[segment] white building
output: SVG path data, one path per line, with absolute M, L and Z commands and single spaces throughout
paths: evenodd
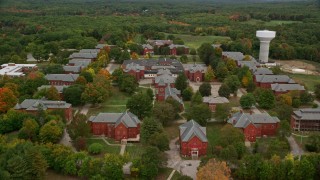
M 37 69 L 37 68 L 36 64 L 21 64 L 9 63 L 7 64 L 2 64 L 0 70 L 0 75 L 6 75 L 10 77 L 20 77 L 25 75 L 24 73 L 29 71 L 32 70 Z

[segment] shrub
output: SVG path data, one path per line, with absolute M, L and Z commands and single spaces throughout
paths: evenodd
M 103 145 L 102 145 L 99 143 L 94 143 L 90 145 L 88 149 L 88 152 L 92 154 L 100 154 L 101 153 L 103 149 Z

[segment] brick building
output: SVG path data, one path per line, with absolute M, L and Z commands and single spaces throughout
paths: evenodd
M 271 88 L 271 84 L 277 84 L 275 83 L 282 84 L 296 84 L 295 81 L 286 75 L 255 75 L 253 79 L 257 87 L 266 88 Z
M 39 108 L 40 108 L 46 111 L 55 110 L 64 110 L 65 116 L 65 117 L 67 120 L 71 120 L 72 118 L 72 105 L 63 101 L 55 101 L 39 99 L 25 99 L 21 104 L 17 103 L 14 108 L 16 110 L 23 111 L 34 114 L 38 113 Z
M 206 136 L 206 127 L 203 127 L 193 120 L 191 120 L 179 126 L 179 135 L 180 151 L 181 155 L 186 156 L 190 156 L 194 157 L 203 156 L 207 154 L 208 140 Z
M 104 135 L 110 138 L 112 138 L 118 141 L 120 141 L 124 139 L 134 138 L 138 138 L 139 140 L 140 134 L 140 121 L 137 116 L 131 113 L 131 112 L 126 111 L 122 113 L 100 113 L 96 116 L 90 116 L 89 120 L 91 127 L 92 133 L 95 135 Z
M 285 94 L 292 91 L 299 91 L 301 93 L 305 91 L 305 90 L 304 86 L 303 86 L 299 84 L 281 84 L 275 83 L 277 84 L 271 84 L 271 88 L 275 95 Z
M 234 127 L 239 128 L 242 130 L 245 136 L 246 140 L 253 142 L 257 141 L 256 140 L 256 137 L 261 137 L 265 135 L 269 136 L 273 136 L 276 135 L 277 130 L 279 126 L 280 121 L 277 117 L 273 117 L 271 116 L 267 113 L 258 114 L 244 113 L 241 111 L 232 115 L 232 117 L 228 119 L 228 123 L 232 124 Z
M 223 97 L 215 97 L 211 96 L 209 97 L 203 97 L 203 103 L 207 104 L 212 112 L 215 112 L 216 108 L 217 105 L 220 104 L 224 104 L 229 103 L 229 100 L 227 98 Z
M 57 85 L 53 86 L 53 85 L 43 85 L 37 88 L 39 90 L 37 91 L 44 89 L 48 89 L 52 87 L 52 86 L 58 91 L 60 98 L 60 99 L 64 99 L 63 96 L 63 91 L 64 89 L 70 87 L 68 86 L 64 86 L 66 85 L 61 86 Z
M 190 81 L 197 82 L 202 82 L 204 79 L 205 72 L 207 68 L 205 64 L 186 64 L 184 65 L 183 65 L 185 70 L 185 74 Z
M 320 108 L 312 109 L 314 108 L 307 108 L 303 109 L 300 109 L 296 111 L 293 111 L 292 115 L 291 116 L 291 128 L 295 131 L 320 131 Z
M 66 85 L 70 85 L 74 84 L 74 83 L 79 76 L 79 74 L 48 74 L 44 77 L 48 80 L 50 85 L 62 85 L 60 86 Z

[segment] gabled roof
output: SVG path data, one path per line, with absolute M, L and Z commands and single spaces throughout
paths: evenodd
M 157 75 L 164 75 L 162 74 L 172 75 L 171 71 L 169 69 L 165 68 L 161 69 L 158 69 Z
M 293 111 L 293 114 L 297 116 L 298 118 L 299 116 L 299 120 L 316 120 L 320 121 L 320 108 L 307 108 L 303 109 L 300 109 L 296 111 Z
M 147 42 L 148 43 L 154 46 L 154 45 L 161 46 L 165 45 L 169 45 L 173 43 L 171 40 L 152 40 L 148 39 Z
M 77 58 L 92 59 L 97 58 L 97 53 L 84 53 L 78 52 L 80 53 L 74 53 L 69 56 L 69 58 Z
M 256 75 L 255 78 L 256 76 L 256 80 L 257 82 L 266 83 L 295 83 L 295 81 L 291 79 L 291 78 L 286 75 Z
M 222 56 L 226 56 L 228 58 L 232 59 L 236 61 L 242 61 L 245 56 L 244 57 L 243 53 L 239 52 L 233 52 L 223 51 L 222 54 Z
M 184 64 L 183 66 L 185 69 L 186 70 L 192 73 L 199 71 L 203 73 L 205 72 L 207 68 L 205 64 Z
M 218 104 L 229 103 L 229 100 L 227 98 L 223 97 L 216 97 L 210 96 L 208 97 L 203 97 L 203 102 L 205 103 L 214 104 Z
M 183 103 L 182 99 L 177 95 L 180 95 L 181 94 L 180 90 L 178 90 L 175 88 L 171 88 L 169 84 L 165 89 L 165 99 L 169 98 L 167 97 L 172 97 L 173 99 L 177 101 L 181 104 L 183 104 Z
M 255 71 L 256 70 L 259 65 L 260 67 L 260 63 L 259 63 L 254 60 L 252 61 L 238 61 L 238 64 L 242 67 L 247 66 L 250 70 Z
M 100 51 L 100 49 L 82 49 L 78 52 L 81 53 L 99 53 Z
M 233 114 L 231 118 L 229 118 L 227 122 L 231 124 L 233 124 L 234 127 L 241 128 L 245 128 L 251 123 L 256 126 L 256 125 L 270 123 L 277 123 L 281 121 L 276 117 L 275 116 L 271 116 L 267 113 L 256 114 L 252 114 L 240 112 L 236 112 L 238 113 Z
M 270 69 L 266 68 L 258 68 L 254 70 L 253 74 L 256 75 L 273 75 L 273 73 Z
M 193 120 L 191 120 L 179 126 L 180 132 L 180 138 L 182 142 L 187 142 L 195 136 L 196 136 L 203 142 L 208 142 L 208 140 L 206 136 L 206 127 L 203 127 L 198 124 L 198 123 Z
M 97 49 L 101 49 L 105 47 L 106 46 L 112 48 L 112 47 L 116 47 L 116 45 L 100 44 L 98 44 L 94 47 Z
M 183 48 L 190 48 L 188 46 L 175 44 L 173 44 L 169 45 L 169 47 L 170 49 L 182 47 Z
M 176 78 L 173 77 L 173 76 L 166 74 L 165 74 L 155 77 L 155 83 L 157 84 L 161 82 L 166 84 L 170 84 L 175 83 Z
M 142 44 L 143 49 L 145 49 L 145 48 L 153 50 L 154 48 L 149 44 Z
M 74 82 L 79 76 L 79 74 L 48 74 L 44 77 L 49 81 L 59 81 L 70 82 Z
M 276 92 L 283 92 L 296 90 L 301 91 L 305 90 L 304 86 L 302 86 L 299 84 L 281 84 L 275 83 L 277 84 L 271 84 L 271 89 Z
M 144 66 L 140 66 L 139 64 L 133 62 L 131 63 L 126 65 L 126 69 L 125 67 L 124 72 L 128 72 L 132 70 L 136 72 L 140 72 L 138 71 L 143 70 L 146 68 Z
M 96 116 L 91 116 L 88 121 L 95 122 L 110 123 L 114 123 L 116 128 L 120 123 L 122 123 L 127 127 L 136 127 L 141 123 L 137 116 L 131 113 L 131 112 L 126 111 L 122 113 L 100 113 Z
M 64 86 L 56 85 L 43 85 L 37 88 L 39 90 L 44 89 L 48 89 L 53 86 L 54 87 L 56 88 L 59 93 L 62 93 L 64 88 L 68 88 L 70 86 L 62 85 Z
M 26 99 L 20 104 L 17 103 L 14 109 L 18 110 L 20 109 L 33 110 L 38 110 L 38 107 L 41 106 L 43 110 L 50 109 L 65 109 L 71 107 L 71 104 L 67 103 L 64 101 L 54 101 L 39 99 Z
M 147 73 L 153 72 L 157 73 L 157 70 L 160 69 L 167 68 L 165 69 L 170 69 L 171 73 L 176 74 L 183 73 L 184 71 L 183 65 L 182 65 L 180 61 L 173 59 L 169 59 L 163 58 L 165 59 L 151 59 L 133 60 L 124 60 L 123 65 L 123 67 L 125 67 L 130 64 L 133 63 L 137 64 L 144 67 L 145 74 L 149 74 Z
M 69 60 L 69 64 L 77 63 L 81 62 L 86 63 L 91 63 L 92 61 L 92 59 L 82 59 L 74 58 Z
M 81 66 L 75 66 L 77 65 L 73 66 L 63 66 L 63 70 L 66 72 L 68 72 L 79 73 L 81 70 Z

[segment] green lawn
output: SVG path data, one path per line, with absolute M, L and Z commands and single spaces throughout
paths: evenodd
M 184 41 L 185 45 L 191 47 L 189 48 L 194 48 L 196 49 L 200 47 L 202 43 L 219 43 L 227 41 L 231 40 L 229 39 L 231 38 L 224 36 L 197 36 L 181 34 L 171 34 L 178 38 L 180 38 Z M 165 34 L 168 35 L 170 34 Z
M 159 172 L 157 178 L 156 176 L 156 180 L 163 180 L 167 179 L 173 170 L 172 168 L 165 167 L 163 168 L 159 168 Z
M 314 85 L 319 84 L 320 84 L 320 76 L 318 75 L 309 75 L 301 74 L 297 74 L 285 73 L 298 83 L 304 84 L 307 88 L 308 90 L 313 91 L 314 91 Z
M 106 144 L 103 140 L 99 139 L 88 139 L 87 142 L 87 146 L 88 148 L 91 144 L 96 143 L 98 143 L 102 145 L 103 145 L 103 155 L 104 153 L 119 154 L 120 152 L 120 146 L 110 146 Z M 111 143 L 113 142 L 108 141 Z
M 256 142 L 257 143 L 253 145 L 254 149 L 264 157 L 268 159 L 272 157 L 274 154 L 278 155 L 282 158 L 284 158 L 290 151 L 290 147 L 288 142 L 286 138 L 282 139 L 277 137 L 269 137 L 267 138 L 257 138 Z
M 220 129 L 226 124 L 222 123 L 208 123 L 207 125 L 206 134 L 207 132 L 208 144 L 209 144 L 208 148 L 208 152 L 210 152 L 215 146 L 219 144 L 220 138 Z
M 132 145 L 131 147 L 129 143 L 126 147 L 125 152 L 129 154 L 130 159 L 132 160 L 138 157 L 142 157 L 141 156 L 145 150 L 145 146 L 144 146 L 140 144 L 132 144 Z

